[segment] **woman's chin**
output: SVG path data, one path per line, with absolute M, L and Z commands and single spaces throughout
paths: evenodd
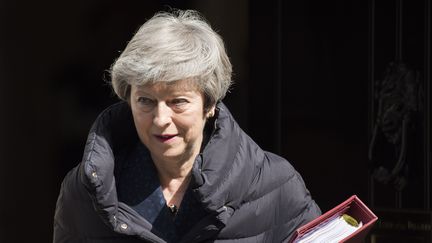
M 151 154 L 156 157 L 160 159 L 167 160 L 171 160 L 181 158 L 181 156 L 184 156 L 184 151 L 177 148 L 172 148 L 164 149 L 158 148 L 160 149 L 155 149 L 151 150 Z

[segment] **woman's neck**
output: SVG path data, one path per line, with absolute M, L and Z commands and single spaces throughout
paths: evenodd
M 190 173 L 192 169 L 194 162 L 196 156 L 190 157 L 192 158 L 186 160 L 172 159 L 171 160 L 165 159 L 160 159 L 154 156 L 152 156 L 153 161 L 158 172 L 159 178 L 162 186 L 168 185 L 171 180 L 176 180 L 183 181 Z
M 164 197 L 168 205 L 174 205 L 179 208 L 184 195 L 188 187 L 190 181 L 192 166 L 193 168 L 194 159 L 190 159 L 186 161 L 176 161 L 158 160 L 157 158 L 153 158 L 153 161 L 157 170 L 159 179 Z

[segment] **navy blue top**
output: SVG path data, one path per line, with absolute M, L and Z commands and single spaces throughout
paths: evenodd
M 117 156 L 120 161 L 116 160 L 116 169 L 115 171 L 118 200 L 125 203 L 131 207 L 153 225 L 152 232 L 168 242 L 177 242 L 201 219 L 207 214 L 199 202 L 194 196 L 190 187 L 186 191 L 177 213 L 173 213 L 168 207 L 163 195 L 156 169 L 151 158 L 148 149 L 139 141 L 136 147 L 124 155 Z

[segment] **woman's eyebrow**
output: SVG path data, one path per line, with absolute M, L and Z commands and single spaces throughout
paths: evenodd
M 148 92 L 144 90 L 137 88 L 134 93 L 134 94 L 141 95 L 146 95 L 150 96 L 152 95 Z

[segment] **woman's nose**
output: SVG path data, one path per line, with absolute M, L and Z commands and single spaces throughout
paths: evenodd
M 159 102 L 155 108 L 154 111 L 153 123 L 157 126 L 159 127 L 163 127 L 171 123 L 171 118 L 172 112 L 169 106 L 164 102 Z

